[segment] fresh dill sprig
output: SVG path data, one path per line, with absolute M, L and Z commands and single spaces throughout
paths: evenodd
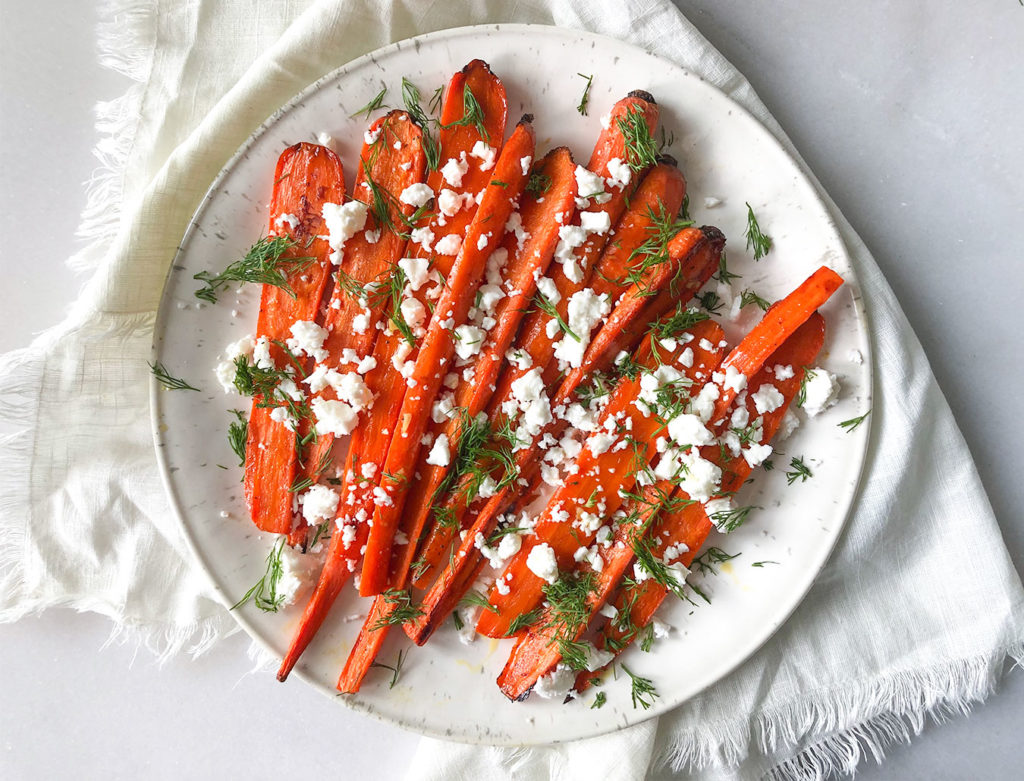
M 681 598 L 685 600 L 685 582 L 677 579 L 673 572 L 654 552 L 654 543 L 645 537 L 638 536 L 634 541 L 632 546 L 636 562 L 652 579 Z
M 692 569 L 699 572 L 702 576 L 709 574 L 718 575 L 718 570 L 715 565 L 721 564 L 737 557 L 742 554 L 729 554 L 717 547 L 712 547 L 695 558 L 691 563 Z
M 241 395 L 251 397 L 260 396 L 266 399 L 272 397 L 283 380 L 290 378 L 288 372 L 276 368 L 270 369 L 262 368 L 250 362 L 247 356 L 241 355 L 235 358 L 235 372 L 233 383 L 235 387 Z
M 590 709 L 599 709 L 603 707 L 606 703 L 607 699 L 605 691 L 599 691 L 595 697 Z
M 235 610 L 252 600 L 254 605 L 263 612 L 272 612 L 276 613 L 284 602 L 285 595 L 277 592 L 283 573 L 282 557 L 287 537 L 282 535 L 276 541 L 266 559 L 266 568 L 263 576 L 254 586 L 250 588 L 242 598 L 232 606 L 230 610 Z
M 540 616 L 540 608 L 535 608 L 533 610 L 517 615 L 510 623 L 505 636 L 510 637 L 516 634 L 520 631 L 536 622 Z
M 677 305 L 675 310 L 671 316 L 662 318 L 651 325 L 649 332 L 653 337 L 660 340 L 673 338 L 690 329 L 698 323 L 709 319 L 709 315 L 695 308 L 689 308 L 682 302 Z
M 200 391 L 200 389 L 193 386 L 184 380 L 171 375 L 166 368 L 160 361 L 148 364 L 153 375 L 160 385 L 170 390 L 185 390 Z
M 719 259 L 719 270 L 715 276 L 720 282 L 728 284 L 731 280 L 741 278 L 741 275 L 729 271 L 727 267 L 727 256 L 725 251 L 723 251 Z
M 627 261 L 628 269 L 625 275 L 625 280 L 638 287 L 641 295 L 655 295 L 658 291 L 647 287 L 646 277 L 652 269 L 670 261 L 669 246 L 670 242 L 679 231 L 692 225 L 692 221 L 676 217 L 669 213 L 660 199 L 657 210 L 649 206 L 647 210 L 647 216 L 650 222 L 647 228 L 648 237 L 631 252 Z
M 498 608 L 493 605 L 488 601 L 487 597 L 474 589 L 470 589 L 459 602 L 459 606 L 476 606 L 498 615 Z
M 765 471 L 772 471 L 774 468 L 774 462 L 770 459 L 766 459 L 761 465 Z
M 382 89 L 365 105 L 349 116 L 354 117 L 364 115 L 368 118 L 370 113 L 383 107 L 383 101 L 389 88 L 382 83 Z
M 806 401 L 806 386 L 808 381 L 813 379 L 816 375 L 816 372 L 804 366 L 803 377 L 802 375 L 799 388 L 795 398 L 795 402 L 798 407 L 802 407 Z
M 755 562 L 750 565 L 753 567 L 761 568 L 767 565 L 773 565 L 771 564 L 777 565 L 780 563 L 776 561 L 767 560 Z
M 409 569 L 413 580 L 418 580 L 426 571 L 430 565 L 429 564 L 425 557 L 421 556 L 420 558 L 413 562 Z
M 612 389 L 609 384 L 606 376 L 601 372 L 595 372 L 592 377 L 590 382 L 579 387 L 576 392 L 575 399 L 582 406 L 587 410 L 598 399 L 610 395 Z
M 235 416 L 236 420 L 229 424 L 228 433 L 228 439 L 230 447 L 239 459 L 239 467 L 244 466 L 245 462 L 248 427 L 248 423 L 243 411 L 233 409 L 229 411 Z
M 389 683 L 389 689 L 393 689 L 398 680 L 401 669 L 408 652 L 407 650 L 400 650 L 398 656 L 396 663 L 394 665 L 390 665 L 375 661 L 371 663 L 371 667 L 376 667 L 386 669 L 392 672 L 392 677 Z
M 653 704 L 654 699 L 658 697 L 658 695 L 651 680 L 634 674 L 624 664 L 620 666 L 629 677 L 631 681 L 631 696 L 634 709 L 639 705 L 645 710 L 649 709 Z
M 526 192 L 537 196 L 542 195 L 548 191 L 552 185 L 552 181 L 551 177 L 541 172 L 531 172 L 527 184 L 525 188 Z
M 640 646 L 641 650 L 646 653 L 650 651 L 653 645 L 654 639 L 654 624 L 649 624 L 645 627 L 643 639 L 641 639 Z
M 382 615 L 370 628 L 371 632 L 380 630 L 392 625 L 405 623 L 421 616 L 424 612 L 422 606 L 412 604 L 410 592 L 404 589 L 389 589 L 381 594 L 390 609 L 386 615 Z
M 195 292 L 195 296 L 210 303 L 216 303 L 219 292 L 231 282 L 260 283 L 281 288 L 294 299 L 296 294 L 288 281 L 288 275 L 303 271 L 316 261 L 313 256 L 285 257 L 285 253 L 299 243 L 289 236 L 262 237 L 251 247 L 242 260 L 235 261 L 218 274 L 203 271 L 194 275 L 194 279 L 207 283 Z
M 760 296 L 754 291 L 750 289 L 744 289 L 741 294 L 741 308 L 745 308 L 749 305 L 754 304 L 759 307 L 762 311 L 767 311 L 771 305 L 767 300 Z
M 710 519 L 720 531 L 728 533 L 736 530 L 746 522 L 751 511 L 758 508 L 754 506 L 744 506 L 716 512 L 711 514 Z
M 539 292 L 536 292 L 533 298 L 533 302 L 537 309 L 551 318 L 555 320 L 560 330 L 572 337 L 575 341 L 580 342 L 580 337 L 572 331 L 564 319 L 559 313 L 555 304 L 551 302 L 548 298 Z
M 592 85 L 593 79 L 593 75 L 588 75 L 580 73 L 576 74 L 586 80 L 586 83 L 581 100 L 577 108 L 580 115 L 587 116 L 589 95 Z
M 645 365 L 637 361 L 631 354 L 614 365 L 618 375 L 627 379 L 636 379 L 645 369 Z
M 489 142 L 489 133 L 484 123 L 484 114 L 482 108 L 471 89 L 468 80 L 464 85 L 463 94 L 464 112 L 462 118 L 448 124 L 440 124 L 441 129 L 449 129 L 455 127 L 473 125 L 485 142 Z
M 496 529 L 487 539 L 487 545 L 492 546 L 502 538 L 510 534 L 520 534 L 528 531 L 528 529 L 524 527 L 507 526 Z
M 651 134 L 644 112 L 635 106 L 631 106 L 624 117 L 620 117 L 616 121 L 619 130 L 624 140 L 627 162 L 631 169 L 635 171 L 641 171 L 657 163 L 658 148 Z
M 724 305 L 724 303 L 715 291 L 708 290 L 696 297 L 703 308 L 713 315 L 719 314 Z
M 388 270 L 383 272 L 374 280 L 364 284 L 340 268 L 336 275 L 336 284 L 351 297 L 357 300 L 364 299 L 368 308 L 373 309 L 383 307 L 384 312 L 394 327 L 405 339 L 410 346 L 415 346 L 416 340 L 412 330 L 401 311 L 402 296 L 407 282 L 406 273 L 397 263 Z
M 745 233 L 747 249 L 753 249 L 755 262 L 763 257 L 772 249 L 773 243 L 771 238 L 761 230 L 757 219 L 749 203 L 746 203 L 747 209 L 747 228 Z
M 547 619 L 542 629 L 552 630 L 551 641 L 557 644 L 564 662 L 576 670 L 585 669 L 588 659 L 587 645 L 576 640 L 580 628 L 584 626 L 590 614 L 590 598 L 596 587 L 594 573 L 587 572 L 582 574 L 571 573 L 563 574 L 553 583 L 545 585 L 542 590 L 549 605 Z
M 791 458 L 790 465 L 790 470 L 785 473 L 787 478 L 787 484 L 791 485 L 798 480 L 805 483 L 808 478 L 813 477 L 813 473 L 800 456 Z
M 871 412 L 870 408 L 867 412 L 860 416 L 843 421 L 838 424 L 837 425 L 846 431 L 851 432 L 857 429 L 866 419 Z
M 306 550 L 310 550 L 314 548 L 320 540 L 327 536 L 331 526 L 334 525 L 332 521 L 328 520 L 321 523 L 316 526 L 312 539 L 308 542 Z
M 452 622 L 454 626 L 457 631 L 461 631 L 464 627 L 464 623 L 458 610 L 456 609 L 452 611 Z
M 437 169 L 439 163 L 440 151 L 438 141 L 430 127 L 437 122 L 428 115 L 421 106 L 421 94 L 417 86 L 403 76 L 401 84 L 403 102 L 407 112 L 414 121 L 421 127 L 423 149 L 428 169 L 432 171 Z

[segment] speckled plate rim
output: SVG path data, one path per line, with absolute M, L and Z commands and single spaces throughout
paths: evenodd
M 345 63 L 306 87 L 265 120 L 247 138 L 214 178 L 191 218 L 167 272 L 155 325 L 151 359 L 160 360 L 165 328 L 171 308 L 166 286 L 176 265 L 188 247 L 202 215 L 227 176 L 261 136 L 315 92 L 349 72 L 410 45 L 419 48 L 486 31 L 519 35 L 544 36 L 552 40 L 579 39 L 616 46 L 635 56 L 650 58 L 693 79 L 696 87 L 715 92 L 718 98 L 727 101 L 740 119 L 751 123 L 766 141 L 791 162 L 801 178 L 800 182 L 820 208 L 837 245 L 844 250 L 851 273 L 844 280 L 851 287 L 854 311 L 863 324 L 860 342 L 867 376 L 864 398 L 870 411 L 875 379 L 869 328 L 870 319 L 846 245 L 812 175 L 802 161 L 794 158 L 778 139 L 756 116 L 701 76 L 680 65 L 627 42 L 586 31 L 537 24 L 492 24 L 452 28 L 414 36 L 382 47 Z M 836 514 L 842 516 L 828 546 L 821 546 L 818 558 L 800 571 L 804 577 L 794 578 L 793 602 L 778 614 L 778 620 L 764 626 L 742 651 L 719 666 L 714 676 L 683 697 L 659 699 L 649 710 L 632 711 L 633 717 L 601 729 L 591 729 L 559 739 L 528 742 L 487 740 L 479 733 L 459 733 L 437 730 L 418 722 L 381 713 L 354 697 L 341 697 L 298 667 L 292 673 L 327 697 L 383 723 L 392 724 L 423 735 L 472 744 L 495 745 L 549 745 L 608 734 L 658 716 L 705 692 L 758 652 L 798 608 L 839 542 L 863 485 L 868 452 L 874 426 L 872 421 L 855 433 L 859 441 L 853 484 Z M 161 387 L 153 377 L 150 381 L 150 419 L 160 477 L 172 508 L 180 524 L 187 547 L 226 608 L 233 604 L 216 570 L 194 536 L 176 488 L 170 477 L 171 466 L 165 457 L 162 418 Z M 266 653 L 275 654 L 260 632 L 242 613 L 232 611 L 231 616 Z M 489 46 L 499 45 L 491 39 Z

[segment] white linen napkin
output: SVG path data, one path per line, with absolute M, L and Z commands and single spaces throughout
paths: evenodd
M 0 622 L 58 605 L 104 613 L 113 620 L 116 636 L 143 642 L 165 659 L 183 650 L 197 654 L 235 627 L 190 559 L 162 491 L 150 440 L 147 385 L 151 331 L 165 273 L 190 216 L 219 168 L 258 124 L 301 88 L 346 61 L 393 40 L 446 27 L 497 21 L 546 23 L 585 29 L 631 41 L 691 69 L 748 108 L 800 159 L 743 77 L 665 0 L 474 1 L 465 3 L 281 0 L 254 11 L 250 0 L 122 0 L 105 4 L 101 45 L 104 61 L 137 81 L 127 96 L 99 107 L 100 153 L 106 171 L 93 182 L 81 232 L 92 242 L 71 264 L 93 275 L 68 318 L 23 349 L 0 357 L 0 443 L 6 468 L 0 478 Z M 1008 656 L 1024 657 L 1024 595 L 959 432 L 916 338 L 867 249 L 823 192 L 850 250 L 869 306 L 877 388 L 870 421 L 874 435 L 859 501 L 835 554 L 798 611 L 763 649 L 727 679 L 669 714 L 603 738 L 540 749 L 498 750 L 423 740 L 410 768 L 409 778 L 640 778 L 657 768 L 688 770 L 706 777 L 813 778 L 831 770 L 852 771 L 861 757 L 920 730 L 924 717 L 961 711 L 991 692 Z

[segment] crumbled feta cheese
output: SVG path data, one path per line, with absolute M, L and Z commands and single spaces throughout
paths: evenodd
M 599 195 L 605 192 L 605 183 L 603 178 L 582 166 L 577 165 L 575 171 L 575 176 L 577 184 L 577 194 L 578 192 L 577 204 L 585 207 L 588 199 L 594 196 Z
M 554 281 L 544 275 L 537 280 L 537 290 L 547 301 L 553 305 L 558 303 L 561 299 L 561 295 Z
M 423 183 L 415 183 L 405 188 L 402 192 L 399 199 L 401 203 L 409 205 L 415 208 L 423 207 L 427 203 L 434 197 L 434 193 L 429 186 Z
M 336 513 L 340 498 L 337 492 L 325 486 L 319 485 L 313 485 L 309 490 L 299 496 L 299 502 L 302 507 L 302 514 L 308 525 L 315 525 L 321 522 L 333 519 Z
M 402 317 L 410 328 L 415 329 L 423 325 L 427 316 L 426 310 L 423 304 L 417 299 L 413 297 L 403 299 L 399 307 Z
M 670 438 L 680 447 L 692 446 L 699 447 L 709 444 L 714 441 L 714 435 L 707 429 L 699 416 L 693 414 L 685 413 L 674 417 L 668 422 L 667 431 Z
M 283 225 L 287 225 L 290 230 L 294 231 L 299 224 L 299 218 L 293 214 L 285 213 L 278 216 L 274 221 L 275 228 L 280 229 Z
M 338 437 L 348 435 L 355 427 L 357 420 L 357 413 L 348 403 L 338 400 L 329 400 L 321 398 L 314 398 L 310 405 L 316 420 L 317 431 L 321 434 L 331 434 Z
M 279 406 L 271 410 L 270 415 L 271 420 L 283 424 L 289 431 L 296 431 L 297 422 L 295 418 L 285 406 Z
M 771 455 L 773 449 L 771 445 L 765 444 L 763 445 L 754 443 L 742 450 L 744 458 L 751 467 L 756 467 Z
M 532 691 L 544 699 L 563 700 L 570 692 L 575 682 L 576 673 L 566 664 L 560 662 L 552 672 L 546 675 L 539 677 Z
M 780 423 L 775 439 L 781 442 L 788 438 L 800 425 L 800 421 L 798 417 L 791 409 L 787 409 Z
M 593 644 L 588 642 L 584 644 L 586 651 L 586 661 L 585 665 L 588 672 L 595 672 L 602 669 L 614 659 L 614 655 L 611 651 L 597 649 Z
M 360 468 L 360 473 L 363 478 L 367 480 L 373 479 L 377 471 L 377 465 L 372 462 L 364 462 Z
M 790 365 L 776 365 L 773 370 L 775 376 L 778 381 L 783 381 L 794 377 L 795 373 L 793 367 Z
M 734 390 L 737 394 L 746 387 L 747 379 L 743 374 L 736 369 L 734 365 L 730 364 L 725 367 L 725 372 L 715 372 L 712 376 L 713 381 L 725 390 Z
M 367 205 L 359 201 L 354 200 L 344 204 L 324 203 L 322 209 L 322 217 L 328 232 L 328 242 L 331 250 L 330 259 L 334 265 L 340 265 L 345 242 L 366 226 Z
M 405 274 L 409 287 L 413 292 L 418 291 L 427 280 L 429 273 L 429 260 L 425 258 L 403 258 L 398 261 L 398 266 Z
M 559 228 L 559 241 L 555 251 L 555 258 L 562 262 L 563 272 L 569 281 L 577 283 L 582 282 L 582 272 L 575 258 L 575 250 L 585 242 L 587 235 L 586 231 L 581 227 L 572 225 L 565 225 Z
M 472 325 L 460 325 L 454 330 L 455 340 L 455 351 L 458 358 L 464 361 L 469 359 L 478 354 L 482 348 L 486 333 L 477 327 Z
M 496 150 L 483 141 L 479 139 L 474 145 L 470 153 L 471 156 L 480 160 L 480 170 L 485 171 L 490 170 L 494 165 L 496 154 Z
M 424 226 L 413 229 L 410 234 L 410 242 L 420 245 L 425 252 L 431 252 L 435 236 L 432 230 L 428 227 Z
M 322 146 L 326 147 L 332 151 L 336 151 L 334 147 L 335 143 L 335 140 L 331 134 L 322 131 L 317 134 L 317 143 Z
M 621 189 L 630 183 L 632 175 L 632 171 L 629 164 L 619 158 L 613 158 L 606 163 L 609 174 L 608 185 Z
M 520 159 L 520 163 L 522 174 L 525 176 L 529 174 L 531 164 L 533 158 L 530 156 L 525 156 Z
M 307 355 L 317 361 L 321 361 L 327 358 L 328 353 L 322 346 L 328 335 L 327 330 L 313 322 L 304 320 L 300 320 L 293 323 L 290 328 L 292 336 L 286 340 L 287 347 L 298 356 Z
M 465 152 L 462 152 L 459 161 L 454 158 L 450 158 L 441 169 L 441 173 L 445 181 L 453 187 L 459 187 L 462 183 L 463 177 L 468 170 L 469 165 L 466 159 Z
M 585 288 L 573 294 L 568 303 L 568 326 L 573 335 L 566 333 L 555 346 L 554 353 L 559 360 L 572 367 L 579 367 L 582 363 L 585 352 L 590 343 L 591 330 L 607 316 L 611 309 L 609 298 L 605 295 L 599 295 L 589 288 Z
M 836 376 L 824 369 L 815 367 L 807 372 L 804 385 L 805 397 L 802 406 L 808 415 L 815 416 L 835 404 L 839 390 L 839 386 Z
M 848 355 L 849 360 L 853 363 L 859 365 L 863 364 L 864 361 L 862 353 L 859 350 L 851 349 Z
M 434 248 L 438 254 L 453 256 L 458 254 L 461 248 L 463 240 L 461 236 L 457 234 L 449 234 L 438 240 Z
M 785 400 L 782 394 L 774 385 L 768 384 L 764 384 L 749 397 L 754 403 L 757 414 L 763 414 L 773 412 L 784 404 Z
M 513 399 L 516 403 L 520 414 L 519 423 L 529 437 L 536 436 L 552 419 L 549 399 L 546 397 L 541 368 L 533 368 L 511 383 L 511 391 Z
M 704 199 L 704 204 L 705 208 L 714 208 L 718 206 L 722 203 L 722 200 L 716 197 L 710 196 L 706 196 Z
M 374 145 L 379 138 L 383 130 L 383 123 L 374 130 L 369 127 L 364 133 L 364 141 L 366 145 Z
M 593 434 L 587 439 L 587 444 L 593 455 L 598 456 L 606 452 L 615 441 L 617 437 L 615 435 L 602 431 Z
M 596 212 L 584 211 L 580 213 L 580 227 L 589 233 L 605 234 L 611 228 L 610 215 L 606 212 Z
M 464 196 L 448 188 L 443 188 L 438 195 L 437 202 L 437 206 L 443 216 L 452 217 L 463 208 L 465 201 Z
M 266 336 L 259 336 L 253 347 L 253 360 L 256 367 L 261 369 L 272 370 L 277 369 L 270 352 L 270 342 Z
M 447 467 L 450 463 L 451 456 L 450 452 L 449 443 L 447 435 L 442 433 L 436 439 L 426 459 L 426 464 L 442 467 Z
M 526 565 L 533 574 L 551 584 L 555 583 L 558 578 L 558 570 L 557 561 L 553 549 L 546 543 L 541 543 L 531 549 L 527 557 Z

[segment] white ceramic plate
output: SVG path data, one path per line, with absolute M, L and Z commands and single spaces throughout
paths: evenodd
M 156 330 L 154 354 L 172 373 L 200 386 L 203 392 L 152 390 L 152 414 L 157 453 L 170 498 L 195 553 L 228 606 L 261 577 L 272 540 L 248 522 L 238 468 L 226 440 L 229 408 L 249 409 L 244 399 L 223 394 L 212 373 L 224 346 L 255 329 L 259 292 L 254 286 L 213 306 L 197 306 L 195 272 L 221 269 L 263 234 L 275 160 L 285 146 L 331 132 L 351 178 L 366 121 L 349 117 L 386 83 L 394 106 L 402 75 L 411 78 L 427 96 L 472 58 L 485 58 L 507 86 L 510 128 L 522 112 L 535 114 L 539 151 L 565 143 L 585 163 L 599 130 L 599 119 L 617 99 L 634 89 L 650 90 L 661 106 L 662 124 L 675 133 L 672 151 L 688 179 L 692 214 L 699 224 L 717 224 L 727 234 L 730 269 L 743 275 L 735 287 L 750 287 L 771 300 L 783 296 L 823 262 L 838 271 L 848 282 L 823 309 L 829 331 L 820 363 L 842 379 L 841 402 L 803 427 L 783 445 L 773 473 L 758 473 L 741 502 L 764 507 L 728 539 L 708 542 L 741 554 L 705 586 L 714 603 L 696 608 L 678 601 L 663 606 L 661 617 L 675 629 L 648 654 L 630 649 L 629 667 L 653 680 L 660 696 L 651 710 L 634 710 L 624 676 L 606 686 L 607 705 L 591 710 L 592 693 L 566 706 L 537 697 L 512 705 L 493 684 L 512 642 L 481 639 L 463 646 L 449 627 L 440 629 L 426 648 L 411 651 L 396 688 L 388 690 L 386 671 L 373 671 L 359 695 L 335 700 L 408 729 L 461 741 L 500 744 L 532 744 L 575 739 L 612 731 L 668 710 L 720 679 L 754 652 L 778 628 L 803 597 L 833 548 L 856 493 L 870 425 L 848 434 L 836 425 L 870 408 L 871 363 L 858 287 L 845 249 L 827 212 L 802 172 L 758 121 L 699 77 L 625 43 L 575 31 L 539 26 L 504 25 L 444 31 L 393 44 L 352 62 L 311 86 L 267 121 L 224 168 L 195 215 L 168 276 Z M 337 677 L 361 622 L 344 618 L 365 613 L 366 605 L 349 588 L 296 669 L 297 675 L 333 697 Z M 242 626 L 280 659 L 301 613 L 299 606 L 267 615 L 250 606 L 233 613 Z M 743 246 L 747 201 L 776 246 L 757 264 Z M 789 455 L 803 455 L 815 472 L 811 481 L 788 487 L 783 472 Z M 576 72 L 595 74 L 587 118 L 575 112 L 585 83 Z M 406 639 L 393 631 L 379 659 L 392 663 Z M 750 320 L 726 326 L 733 340 Z M 705 208 L 704 197 L 721 198 L 721 205 Z M 852 349 L 864 356 L 862 365 L 849 360 Z

